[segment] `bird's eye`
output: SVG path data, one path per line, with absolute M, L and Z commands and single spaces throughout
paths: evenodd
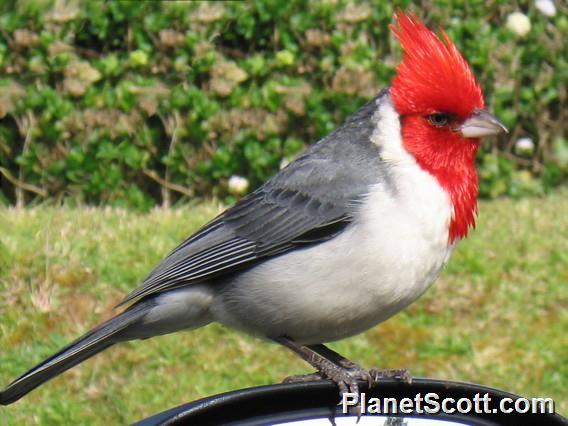
M 437 127 L 442 127 L 448 125 L 451 120 L 451 118 L 449 114 L 443 113 L 435 113 L 427 116 L 426 119 L 433 125 Z

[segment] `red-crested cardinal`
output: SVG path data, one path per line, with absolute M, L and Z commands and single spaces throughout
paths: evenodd
M 415 17 L 398 11 L 392 30 L 405 51 L 392 83 L 348 119 L 342 126 L 315 144 L 266 183 L 222 213 L 172 251 L 123 302 L 130 305 L 123 312 L 84 335 L 11 383 L 0 394 L 0 404 L 10 404 L 46 381 L 118 342 L 200 327 L 214 321 L 284 345 L 313 365 L 322 376 L 332 379 L 342 392 L 357 390 L 357 379 L 368 378 L 369 373 L 327 348 L 323 343 L 355 335 L 388 319 L 420 297 L 434 282 L 456 245 L 475 224 L 478 187 L 475 160 L 481 137 L 499 134 L 507 129 L 484 108 L 483 94 L 466 60 L 444 32 L 440 39 Z

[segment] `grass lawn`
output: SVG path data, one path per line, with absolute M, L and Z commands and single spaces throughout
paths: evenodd
M 359 336 L 332 344 L 333 348 L 365 366 L 408 367 L 414 375 L 475 382 L 530 396 L 555 398 L 558 412 L 568 415 L 568 189 L 548 196 L 517 201 L 507 199 L 481 203 L 477 230 L 458 248 L 445 271 L 424 297 L 405 312 Z M 156 210 L 146 214 L 107 209 L 38 208 L 27 210 L 0 210 L 0 388 L 98 322 L 112 315 L 114 307 L 170 249 L 220 210 L 211 204 L 172 210 Z M 214 324 L 203 329 L 115 346 L 42 386 L 14 405 L 0 408 L 1 425 L 50 424 L 124 424 L 201 397 L 230 390 L 281 381 L 287 375 L 311 372 L 308 366 L 286 350 Z

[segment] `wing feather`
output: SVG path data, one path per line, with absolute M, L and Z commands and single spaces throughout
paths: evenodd
M 388 169 L 380 158 L 380 148 L 369 141 L 376 125 L 374 112 L 386 92 L 382 92 L 349 119 L 343 126 L 311 148 L 261 187 L 242 199 L 178 246 L 152 271 L 139 288 L 132 292 L 122 303 L 179 287 L 201 282 L 227 274 L 235 273 L 268 257 L 277 255 L 301 245 L 316 244 L 334 237 L 352 222 L 358 206 L 367 194 L 371 186 L 380 181 L 389 182 Z

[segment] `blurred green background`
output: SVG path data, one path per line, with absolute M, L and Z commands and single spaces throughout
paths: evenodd
M 554 398 L 557 412 L 568 415 L 568 237 L 568 187 L 543 197 L 504 198 L 481 202 L 477 228 L 458 248 L 438 280 L 420 300 L 382 324 L 352 338 L 331 343 L 331 347 L 364 367 L 408 368 L 413 375 L 479 383 L 530 397 Z M 164 255 L 222 209 L 218 202 L 170 209 L 153 209 L 147 213 L 115 208 L 56 208 L 0 209 L 0 357 L 0 388 L 98 323 L 116 313 L 115 306 L 135 288 Z M 290 375 L 314 372 L 304 361 L 287 349 L 215 324 L 196 330 L 124 343 L 109 349 L 52 380 L 14 404 L 0 408 L 0 425 L 122 425 L 208 395 L 259 385 L 278 383 Z
M 307 145 L 328 133 L 390 81 L 401 53 L 388 29 L 395 7 L 413 11 L 434 29 L 443 27 L 469 60 L 484 89 L 488 104 L 512 131 L 480 152 L 481 196 L 493 198 L 505 194 L 516 196 L 543 193 L 568 178 L 568 5 L 558 1 L 553 15 L 530 1 L 407 1 L 379 2 L 268 0 L 253 2 L 19 1 L 0 5 L 0 204 L 22 206 L 50 200 L 99 205 L 127 206 L 142 209 L 213 195 L 230 203 L 238 190 L 232 191 L 228 183 L 232 175 L 244 177 L 251 188 L 264 181 Z
M 458 248 L 440 279 L 420 301 L 382 325 L 331 346 L 366 367 L 409 368 L 415 375 L 477 382 L 529 396 L 553 397 L 561 414 L 568 411 L 568 285 L 568 190 L 551 190 L 568 180 L 568 5 L 559 1 L 410 1 L 378 2 L 267 0 L 253 2 L 21 1 L 0 3 L 0 387 L 116 311 L 113 307 L 181 240 L 221 211 L 223 207 L 268 178 L 311 143 L 328 133 L 390 81 L 402 52 L 387 29 L 396 6 L 414 12 L 433 28 L 444 28 L 470 62 L 483 87 L 489 105 L 512 132 L 483 146 L 478 158 L 482 197 L 496 200 L 481 202 L 477 229 Z M 125 424 L 176 405 L 218 392 L 281 381 L 287 375 L 311 372 L 308 366 L 288 351 L 214 324 L 199 330 L 120 345 L 67 372 L 10 407 L 0 407 L 0 424 Z

